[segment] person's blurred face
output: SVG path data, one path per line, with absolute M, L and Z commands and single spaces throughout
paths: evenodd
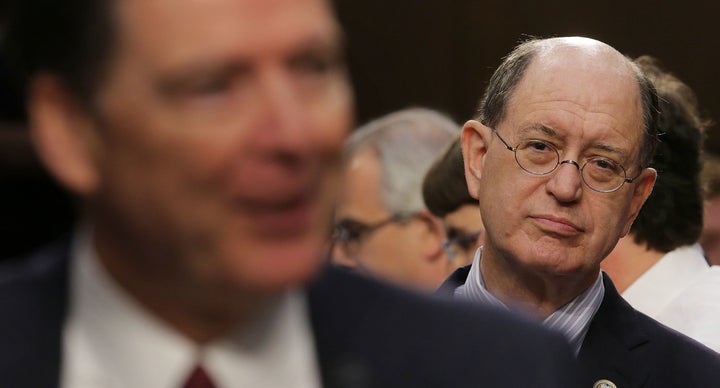
M 335 263 L 351 267 L 379 278 L 409 287 L 430 290 L 436 289 L 448 274 L 445 255 L 439 251 L 442 257 L 428 258 L 434 240 L 439 249 L 440 236 L 433 235 L 433 229 L 429 226 L 430 216 L 424 213 L 409 216 L 399 221 L 390 220 L 393 214 L 384 207 L 380 199 L 381 165 L 374 149 L 366 148 L 357 151 L 346 164 L 341 195 L 337 205 L 335 217 L 337 223 L 345 223 L 357 225 L 354 229 L 361 232 L 352 242 L 345 244 L 338 242 L 334 243 L 333 259 Z M 378 227 L 365 228 L 374 225 Z
M 352 124 L 351 91 L 341 60 L 339 30 L 324 0 L 120 0 L 116 10 L 118 44 L 105 82 L 99 88 L 97 110 L 97 188 L 89 196 L 93 206 L 101 257 L 118 250 L 142 252 L 150 257 L 121 257 L 131 265 L 151 271 L 165 267 L 168 275 L 229 287 L 271 291 L 306 280 L 317 270 L 327 238 L 337 176 L 337 163 L 344 139 Z
M 700 242 L 706 255 L 712 265 L 720 265 L 720 196 L 716 196 L 707 200 L 704 206 L 703 223 L 703 230 Z
M 544 176 L 532 175 L 522 170 L 516 162 L 513 152 L 509 151 L 491 129 L 477 122 L 470 122 L 466 125 L 463 139 L 470 192 L 477 194 L 486 230 L 483 254 L 509 260 L 510 266 L 527 271 L 557 275 L 579 275 L 583 281 L 596 278 L 600 262 L 612 249 L 619 238 L 627 233 L 631 223 L 651 189 L 655 175 L 653 170 L 646 168 L 634 183 L 627 183 L 613 193 L 602 193 L 591 190 L 582 181 L 577 167 L 570 163 L 562 164 L 552 173 Z M 639 174 L 638 159 L 642 136 L 643 121 L 639 87 L 631 70 L 620 55 L 603 45 L 583 40 L 539 55 L 533 60 L 511 97 L 504 120 L 494 129 L 512 146 L 529 139 L 542 140 L 555 146 L 560 151 L 560 160 L 575 160 L 581 167 L 587 158 L 600 156 L 611 159 L 624 166 L 629 177 Z
M 484 226 L 477 205 L 471 204 L 466 204 L 461 206 L 452 212 L 448 213 L 443 219 L 448 243 L 448 248 L 452 253 L 449 263 L 452 270 L 472 263 L 475 252 L 480 245 L 482 245 L 484 238 Z M 476 238 L 468 238 L 477 234 Z

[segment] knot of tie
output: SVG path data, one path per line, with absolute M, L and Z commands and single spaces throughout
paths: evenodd
M 191 372 L 182 388 L 216 388 L 212 380 L 205 370 L 201 365 L 197 365 Z

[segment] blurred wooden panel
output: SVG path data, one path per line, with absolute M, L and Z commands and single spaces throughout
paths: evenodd
M 336 8 L 346 32 L 348 47 L 348 57 L 357 95 L 358 117 L 360 122 L 408 105 L 424 105 L 445 111 L 461 122 L 470 117 L 487 80 L 501 59 L 523 35 L 543 36 L 581 35 L 603 40 L 629 56 L 648 54 L 658 57 L 666 67 L 691 86 L 698 94 L 702 111 L 710 118 L 720 121 L 720 80 L 716 67 L 720 59 L 720 50 L 715 49 L 720 3 L 695 0 L 678 1 L 662 0 L 611 0 L 590 2 L 561 0 L 547 1 L 513 0 L 335 0 Z M 720 134 L 716 125 L 709 132 L 708 147 L 720 154 Z

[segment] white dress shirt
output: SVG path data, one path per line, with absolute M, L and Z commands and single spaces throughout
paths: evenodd
M 288 292 L 250 334 L 231 336 L 200 347 L 155 317 L 136 302 L 110 278 L 96 257 L 87 234 L 82 234 L 74 248 L 71 269 L 70 308 L 64 332 L 63 361 L 61 372 L 61 388 L 180 388 L 195 365 L 201 363 L 218 388 L 245 387 L 294 387 L 313 388 L 320 387 L 319 371 L 304 293 L 296 290 Z
M 657 317 L 678 295 L 695 281 L 709 267 L 704 257 L 700 245 L 694 245 L 680 247 L 668 253 L 627 288 L 622 295 L 634 308 L 653 318 Z
M 720 266 L 712 266 L 706 270 L 665 309 L 656 319 L 672 328 L 681 332 L 693 338 L 720 353 Z
M 720 352 L 720 268 L 709 266 L 699 244 L 678 248 L 666 254 L 653 266 L 636 280 L 622 295 L 634 308 L 670 327 Z

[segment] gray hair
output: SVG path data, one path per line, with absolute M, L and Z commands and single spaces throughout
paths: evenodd
M 370 122 L 354 131 L 347 141 L 345 151 L 346 160 L 362 149 L 371 148 L 376 152 L 381 166 L 380 191 L 380 201 L 390 213 L 415 213 L 426 209 L 423 201 L 421 188 L 425 174 L 436 157 L 459 133 L 460 126 L 444 114 L 426 108 L 409 108 L 379 118 Z

